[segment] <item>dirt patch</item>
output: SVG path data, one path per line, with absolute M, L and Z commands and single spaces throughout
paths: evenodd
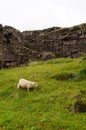
M 86 112 L 86 91 L 84 90 L 80 91 L 80 94 L 77 96 L 76 101 L 74 107 L 74 112 Z
M 75 100 L 75 103 L 74 104 L 70 104 L 70 105 L 66 107 L 69 111 L 76 113 L 79 112 L 77 113 L 81 113 L 86 112 L 86 91 L 84 89 L 83 91 L 81 90 L 77 96 L 76 96 L 74 100 Z

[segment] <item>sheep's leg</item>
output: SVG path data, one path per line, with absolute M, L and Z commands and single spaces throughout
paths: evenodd
M 27 88 L 27 89 L 29 93 L 29 88 Z
M 17 84 L 17 88 L 20 88 L 20 86 L 21 85 Z

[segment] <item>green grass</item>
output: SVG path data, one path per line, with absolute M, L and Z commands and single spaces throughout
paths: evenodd
M 55 59 L 45 62 L 34 62 L 25 67 L 16 68 L 10 69 L 0 70 L 0 130 L 86 130 L 86 113 L 84 112 L 74 112 L 74 105 L 76 101 L 77 97 L 80 93 L 80 91 L 86 91 L 86 65 L 85 67 L 86 60 L 83 60 L 83 58 L 74 59 L 66 58 L 67 59 L 63 58 L 59 59 Z M 25 79 L 38 82 L 38 88 L 34 89 L 29 92 L 23 89 L 19 90 L 16 86 L 20 78 L 25 78 Z M 68 79 L 69 74 L 72 74 L 79 75 L 79 79 L 76 79 L 76 77 Z M 69 107 L 71 107 L 71 110 L 69 110 Z M 67 78 L 64 77 L 67 76 Z M 60 76 L 61 78 L 58 77 Z

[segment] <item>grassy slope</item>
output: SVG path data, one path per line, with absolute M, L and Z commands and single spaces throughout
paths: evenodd
M 40 62 L 39 63 L 35 62 L 26 67 L 17 68 L 6 70 L 1 70 L 0 73 L 0 130 L 86 130 L 86 113 L 75 113 L 72 111 L 70 112 L 67 108 L 68 105 L 73 105 L 76 97 L 80 90 L 86 90 L 86 80 L 76 81 L 71 80 L 69 81 L 62 81 L 51 78 L 55 75 L 59 75 L 58 74 L 67 72 L 74 73 L 79 73 L 81 69 L 82 70 L 85 65 L 84 62 L 83 63 L 81 59 L 56 59 L 44 63 Z M 17 83 L 20 78 L 24 78 L 29 80 L 38 82 L 39 86 L 38 88 L 28 92 L 25 90 L 20 90 L 15 87 Z

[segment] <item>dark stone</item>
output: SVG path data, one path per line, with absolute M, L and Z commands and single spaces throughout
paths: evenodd
M 38 59 L 43 60 L 41 61 L 49 60 L 56 57 L 55 56 L 52 52 L 43 52 L 38 55 Z

